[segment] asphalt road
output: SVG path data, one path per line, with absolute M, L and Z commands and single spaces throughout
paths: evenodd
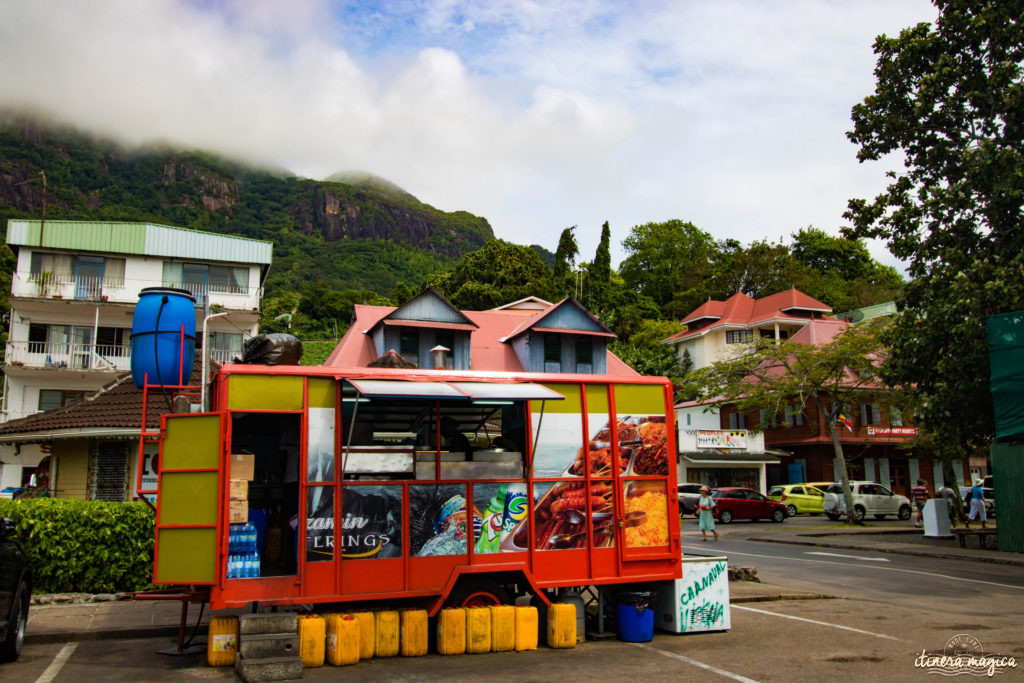
M 613 640 L 588 642 L 572 650 L 541 649 L 535 652 L 370 660 L 348 668 L 306 669 L 305 680 L 614 680 L 701 680 L 818 681 L 825 677 L 858 680 L 938 680 L 914 662 L 923 651 L 939 652 L 959 633 L 975 638 L 986 652 L 1013 656 L 1022 664 L 1004 672 L 1006 680 L 1024 679 L 1024 568 L 1004 565 L 740 540 L 742 525 L 734 524 L 718 543 L 700 543 L 697 531 L 684 524 L 684 553 L 726 554 L 732 564 L 756 566 L 763 581 L 783 589 L 831 595 L 835 598 L 735 604 L 731 608 L 732 628 L 726 633 L 679 635 L 658 633 L 651 643 L 636 645 Z M 203 655 L 170 657 L 155 652 L 172 644 L 169 640 L 28 644 L 20 661 L 0 668 L 3 681 L 172 681 L 234 678 L 233 670 L 206 668 Z M 809 525 L 819 523 L 798 519 L 785 522 Z

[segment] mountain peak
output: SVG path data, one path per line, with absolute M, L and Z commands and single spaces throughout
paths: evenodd
M 389 195 L 395 195 L 407 199 L 416 200 L 416 197 L 394 183 L 374 174 L 364 171 L 351 170 L 336 172 L 324 180 L 330 182 L 338 182 L 366 189 L 373 189 Z

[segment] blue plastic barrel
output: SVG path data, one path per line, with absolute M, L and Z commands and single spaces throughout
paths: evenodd
M 616 612 L 618 627 L 618 639 L 627 642 L 649 642 L 653 639 L 654 625 L 654 612 L 647 606 L 654 594 L 646 591 L 646 593 L 627 593 L 619 596 Z
M 194 296 L 186 290 L 159 287 L 141 289 L 139 301 L 134 312 L 131 340 L 131 369 L 133 382 L 138 387 L 142 387 L 147 378 L 150 385 L 182 385 L 188 383 L 192 371 L 195 349 L 196 319 Z M 184 326 L 184 346 L 180 335 Z

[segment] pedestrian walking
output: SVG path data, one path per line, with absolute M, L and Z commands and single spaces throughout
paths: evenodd
M 955 528 L 957 523 L 956 504 L 956 500 L 955 493 L 950 486 L 949 483 L 944 481 L 942 486 L 937 493 L 938 498 L 946 501 L 948 508 L 948 516 L 951 529 Z
M 714 535 L 714 540 L 717 541 L 719 537 L 719 533 L 715 530 L 714 511 L 715 503 L 710 494 L 709 486 L 701 486 L 698 502 L 699 518 L 699 528 L 702 533 L 702 541 L 707 541 L 707 531 L 711 531 Z
M 923 510 L 928 498 L 928 490 L 925 481 L 919 478 L 916 483 L 916 485 L 912 487 L 911 492 L 912 496 L 917 512 L 915 523 L 915 527 L 920 527 L 923 519 Z
M 982 480 L 977 480 L 970 491 L 970 510 L 968 518 L 965 522 L 965 528 L 969 528 L 969 522 L 980 517 L 981 524 L 981 528 L 986 528 L 986 523 L 987 517 L 985 508 L 983 494 L 983 484 Z

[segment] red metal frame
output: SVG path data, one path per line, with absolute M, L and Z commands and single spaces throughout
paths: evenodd
M 681 576 L 678 503 L 673 490 L 676 470 L 674 417 L 670 384 L 663 378 L 648 377 L 535 373 L 510 373 L 283 366 L 224 365 L 214 381 L 210 392 L 216 406 L 227 406 L 230 375 L 271 375 L 304 377 L 302 410 L 215 410 L 221 417 L 219 520 L 217 526 L 217 580 L 209 587 L 212 608 L 240 607 L 254 601 L 277 605 L 412 598 L 423 599 L 433 615 L 463 576 L 512 571 L 524 578 L 533 592 L 545 599 L 543 588 L 675 579 Z M 533 477 L 533 422 L 528 401 L 525 413 L 524 480 L 441 480 L 441 452 L 435 454 L 435 480 L 344 481 L 340 463 L 335 469 L 333 482 L 306 482 L 307 441 L 309 413 L 309 379 L 335 379 L 335 453 L 342 453 L 344 440 L 340 380 L 364 378 L 429 381 L 524 382 L 579 385 L 583 435 L 590 434 L 586 385 L 594 384 L 606 387 L 614 460 L 609 477 L 592 477 L 589 465 L 582 480 L 589 489 L 594 481 L 608 481 L 612 484 L 615 519 L 623 518 L 625 484 L 634 481 L 664 481 L 668 508 L 669 544 L 658 548 L 627 548 L 623 529 L 616 527 L 614 547 L 593 548 L 591 524 L 586 524 L 587 548 L 567 550 L 538 549 L 532 532 L 525 552 L 476 554 L 471 533 L 463 556 L 411 557 L 409 550 L 409 487 L 438 484 L 462 486 L 467 500 L 472 502 L 474 485 L 526 481 L 528 520 L 535 520 L 534 484 L 565 480 Z M 334 487 L 334 520 L 342 520 L 344 490 L 349 486 L 400 486 L 402 494 L 402 556 L 397 558 L 352 561 L 343 559 L 341 523 L 334 525 L 334 558 L 328 561 L 306 562 L 302 533 L 298 540 L 297 575 L 226 580 L 228 549 L 228 513 L 227 472 L 232 434 L 231 415 L 241 413 L 300 414 L 299 530 L 306 529 L 307 488 L 316 485 Z M 662 385 L 670 453 L 667 476 L 623 476 L 619 469 L 615 391 L 607 388 L 620 384 Z M 588 495 L 587 512 L 591 512 Z

